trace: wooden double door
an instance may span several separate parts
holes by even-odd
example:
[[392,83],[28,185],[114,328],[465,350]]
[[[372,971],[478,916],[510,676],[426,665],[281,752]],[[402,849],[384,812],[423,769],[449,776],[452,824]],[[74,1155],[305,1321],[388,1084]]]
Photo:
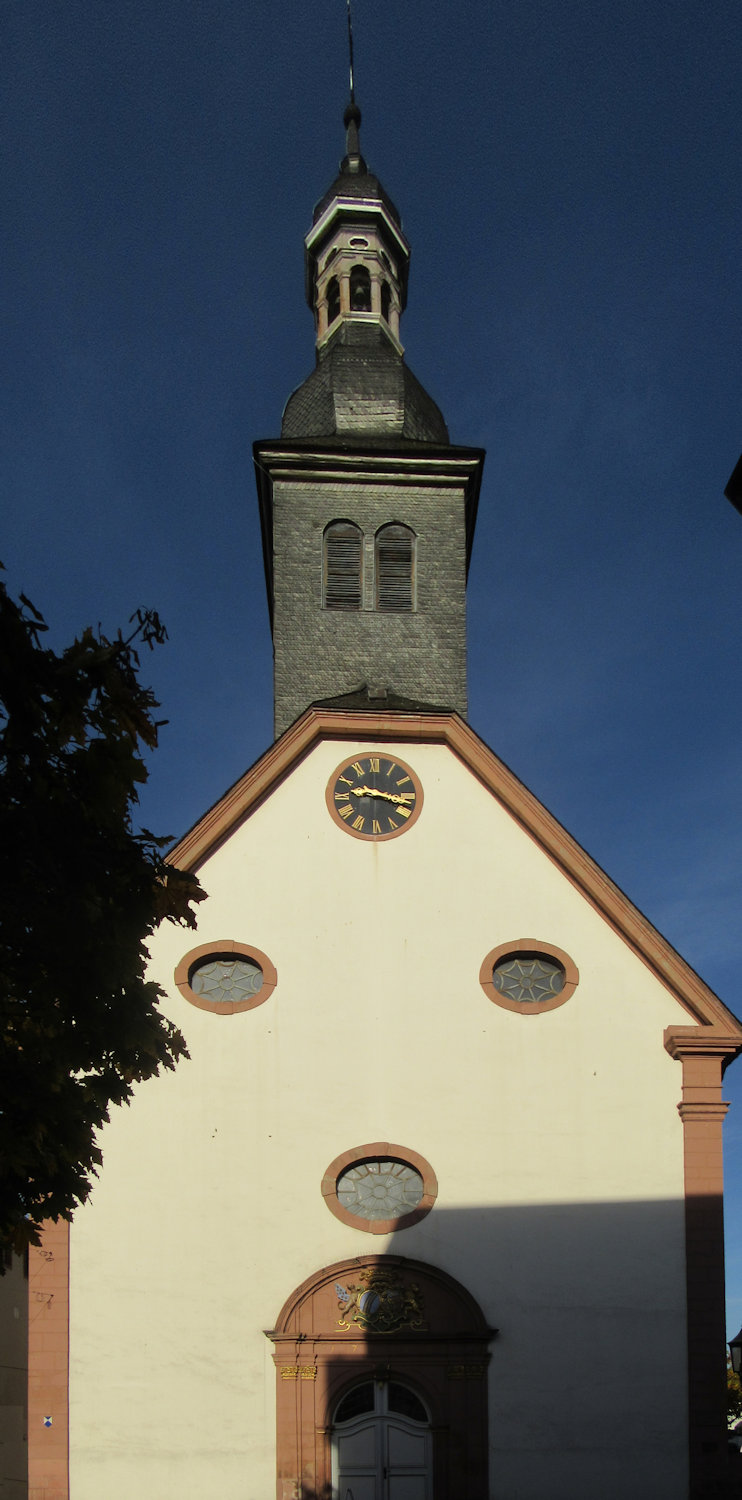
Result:
[[345,1395],[335,1410],[332,1426],[332,1479],[334,1500],[432,1500],[432,1456],[430,1418],[424,1403],[413,1389],[400,1381],[372,1379],[361,1382]]

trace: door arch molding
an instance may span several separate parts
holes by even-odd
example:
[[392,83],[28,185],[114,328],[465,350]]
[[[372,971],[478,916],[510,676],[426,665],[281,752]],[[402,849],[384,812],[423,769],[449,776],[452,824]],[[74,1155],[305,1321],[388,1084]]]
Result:
[[496,1331],[488,1326],[475,1299],[458,1281],[437,1267],[397,1256],[376,1254],[356,1257],[320,1269],[290,1293],[268,1338],[273,1342],[277,1384],[277,1500],[329,1500],[332,1493],[332,1415],[343,1393],[364,1377],[400,1381],[419,1391],[431,1413],[434,1500],[455,1500],[464,1492],[469,1500],[487,1500],[487,1388],[488,1346]]

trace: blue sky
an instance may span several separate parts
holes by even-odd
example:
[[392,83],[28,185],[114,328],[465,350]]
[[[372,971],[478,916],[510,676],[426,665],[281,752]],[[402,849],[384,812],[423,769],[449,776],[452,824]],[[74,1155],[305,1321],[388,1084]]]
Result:
[[[356,73],[364,154],[401,210],[413,253],[403,339],[411,367],[443,408],[454,442],[485,446],[488,455],[470,583],[470,722],[738,1014],[742,965],[741,520],[722,494],[741,449],[739,0],[617,0],[609,7],[586,0],[355,1]],[[313,328],[303,297],[303,234],[344,150],[341,120],[347,89],[344,0],[152,0],[29,2],[6,10],[1,474],[7,583],[42,607],[60,644],[90,621],[112,632],[139,605],[156,606],[169,628],[170,644],[143,663],[169,719],[142,801],[142,820],[160,832],[179,834],[266,748],[271,738],[271,660],[251,453],[252,439],[277,435],[284,400],[313,366]],[[728,1074],[727,1197],[730,1331],[742,1324],[742,1063]]]

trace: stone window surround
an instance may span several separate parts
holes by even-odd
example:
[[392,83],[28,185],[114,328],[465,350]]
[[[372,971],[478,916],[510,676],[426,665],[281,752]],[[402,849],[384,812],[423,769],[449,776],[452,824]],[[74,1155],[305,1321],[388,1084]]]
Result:
[[[360,610],[344,611],[349,613],[400,614],[413,614],[418,612],[417,591],[417,550],[419,538],[415,530],[408,522],[395,518],[380,524],[372,534],[347,516],[335,516],[324,525],[322,533],[322,591],[321,596],[322,608],[332,610],[333,606],[327,604],[327,537],[332,528],[338,525],[352,525],[359,531],[361,538],[361,553],[360,576],[362,604]],[[382,533],[393,526],[404,527],[412,537],[411,550],[411,608],[400,610],[379,610],[377,602],[378,547]]]
[[[522,938],[506,943],[502,943],[488,953],[482,963],[479,974],[479,981],[488,999],[502,1008],[523,1015],[541,1014],[557,1009],[571,997],[579,981],[579,971],[569,955],[552,943],[537,939]],[[513,1000],[496,989],[493,980],[493,970],[496,963],[506,957],[525,953],[542,955],[559,963],[564,970],[565,982],[561,991],[550,999],[538,1002]]]
[[[200,1009],[223,1016],[254,1009],[269,999],[277,983],[277,970],[267,955],[255,947],[231,940],[207,942],[190,950],[179,962],[174,973],[174,981],[182,996],[191,1004]],[[190,986],[190,975],[199,960],[209,957],[213,959],[230,955],[246,957],[259,966],[263,975],[263,982],[259,991],[254,995],[240,1001],[224,1002],[213,1001],[196,993]]]
[[[420,1154],[398,1144],[377,1141],[347,1150],[335,1158],[327,1168],[322,1180],[321,1191],[328,1208],[342,1223],[363,1232],[375,1234],[390,1234],[417,1223],[431,1211],[438,1194],[438,1182],[432,1167]],[[423,1196],[416,1208],[397,1218],[385,1220],[369,1220],[350,1212],[342,1206],[337,1197],[337,1183],[342,1174],[349,1168],[371,1159],[392,1159],[412,1167],[420,1174],[423,1184]]]

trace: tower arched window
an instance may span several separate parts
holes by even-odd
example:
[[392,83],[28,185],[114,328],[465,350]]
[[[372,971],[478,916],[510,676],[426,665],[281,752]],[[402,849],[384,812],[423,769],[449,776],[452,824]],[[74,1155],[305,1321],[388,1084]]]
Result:
[[391,299],[391,290],[388,282],[384,281],[381,287],[381,309],[382,315],[387,322],[389,322]]
[[367,268],[361,265],[357,265],[352,268],[350,275],[350,301],[351,311],[362,312],[371,312],[371,283],[370,274]]
[[411,612],[415,606],[415,559],[416,537],[411,528],[399,523],[393,523],[382,528],[376,534],[375,549],[376,608],[380,611],[393,612]]
[[327,288],[327,305],[328,325],[332,323],[339,315],[340,311],[340,292],[338,278],[332,277],[329,282]]
[[323,602],[325,608],[350,611],[360,610],[362,606],[362,573],[363,543],[362,532],[353,522],[339,520],[330,523],[324,531],[323,579]]

